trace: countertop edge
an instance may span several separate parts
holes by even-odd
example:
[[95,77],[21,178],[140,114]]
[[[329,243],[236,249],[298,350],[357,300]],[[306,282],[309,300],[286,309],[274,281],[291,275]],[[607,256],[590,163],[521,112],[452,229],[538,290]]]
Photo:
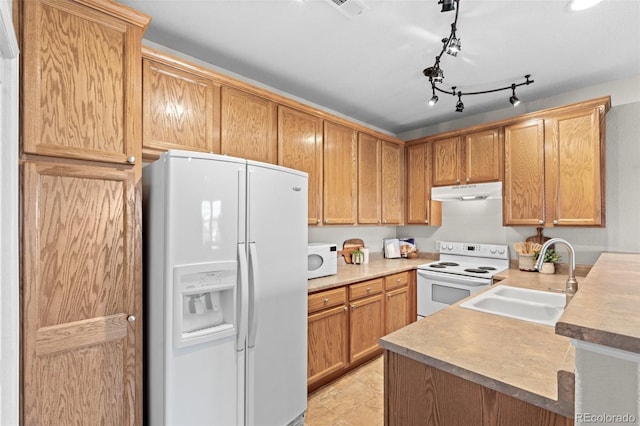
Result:
[[565,389],[574,383],[573,378],[573,373],[566,371],[559,370],[558,373],[558,400],[554,400],[543,396],[483,375],[426,355],[411,350],[405,347],[389,342],[382,338],[379,342],[381,347],[384,349],[451,374],[479,385],[488,388],[561,415],[566,417],[573,418],[574,412],[574,407],[573,400],[569,401],[564,401],[559,398],[563,395],[567,393],[560,390]]
[[565,322],[561,320],[556,323],[556,334],[575,339],[612,348],[640,354],[640,338],[632,336],[624,335],[603,330]]

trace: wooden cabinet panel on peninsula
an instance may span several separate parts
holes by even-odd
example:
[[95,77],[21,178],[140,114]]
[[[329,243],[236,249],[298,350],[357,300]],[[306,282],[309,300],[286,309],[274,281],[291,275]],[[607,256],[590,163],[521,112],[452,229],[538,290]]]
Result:
[[48,156],[83,159],[123,164],[139,161],[141,132],[140,108],[141,38],[149,20],[147,16],[114,2],[96,2],[100,7],[89,7],[95,2],[28,0],[20,2],[22,19],[21,113],[25,119],[21,130],[23,152]]
[[227,155],[275,164],[277,163],[277,104],[270,100],[242,90],[227,86],[222,86],[221,93],[221,154]]
[[160,153],[169,149],[177,149],[220,153],[220,84],[213,81],[205,70],[181,60],[148,48],[143,48],[143,155],[148,159],[156,159]]
[[439,226],[442,224],[441,209],[441,202],[435,201],[431,201],[432,157],[432,145],[429,143],[420,143],[422,144],[409,145],[405,148],[406,154],[405,158],[406,178],[406,224],[425,224],[433,226]]
[[59,162],[28,161],[23,165],[24,196],[24,239],[22,291],[23,417],[25,424],[93,424],[142,425],[142,321],[142,302],[141,279],[142,257],[140,216],[141,212],[133,171],[81,164],[67,164]]
[[604,190],[605,158],[605,114],[610,106],[609,99],[603,98],[552,110],[546,117],[505,126],[505,140],[504,225],[509,226],[519,225],[538,226],[605,226],[605,194]]
[[278,105],[278,164],[287,167],[303,171],[308,173],[308,225],[316,225],[321,223],[322,213],[323,130],[323,123],[322,119],[306,112],[281,105]]
[[325,224],[356,224],[357,220],[356,208],[357,204],[357,132],[352,128],[325,120],[324,124],[323,175],[323,215]]
[[499,181],[502,177],[502,143],[500,139],[500,133],[498,129],[490,129],[433,141],[433,186],[439,186]]

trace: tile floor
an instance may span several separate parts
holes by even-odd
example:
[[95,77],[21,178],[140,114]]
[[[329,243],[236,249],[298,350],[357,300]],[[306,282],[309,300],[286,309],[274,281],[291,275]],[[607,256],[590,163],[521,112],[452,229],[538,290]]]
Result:
[[380,426],[384,425],[383,412],[383,355],[367,363],[330,384],[316,391],[308,396],[308,407],[304,426]]

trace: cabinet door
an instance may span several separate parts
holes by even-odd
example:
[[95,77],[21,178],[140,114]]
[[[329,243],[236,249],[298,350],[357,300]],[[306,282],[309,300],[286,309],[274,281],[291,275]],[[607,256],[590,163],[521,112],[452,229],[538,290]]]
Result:
[[278,110],[278,164],[308,173],[308,225],[315,225],[320,224],[322,215],[322,172],[323,156],[322,147],[323,143],[322,132],[322,119],[302,111],[279,105]]
[[453,185],[461,183],[462,148],[461,137],[453,137],[432,142],[433,166],[433,177],[432,182],[433,186],[438,186]]
[[356,131],[351,128],[331,122],[324,121],[324,171],[323,175],[324,195],[323,201],[324,213],[324,223],[329,224],[356,224],[357,188],[357,152]]
[[135,162],[140,149],[141,127],[141,98],[140,93],[142,32],[150,18],[119,5],[118,13],[108,14],[109,5],[98,11],[76,2],[31,0],[22,2],[24,8],[22,56],[22,114],[29,119],[22,128],[24,153],[119,163]]
[[345,304],[337,307],[321,311],[308,316],[308,351],[307,374],[307,383],[309,388],[322,379],[347,367],[348,363],[348,313]]
[[83,165],[39,162],[27,162],[24,166],[24,231],[22,312],[24,416],[24,424],[96,424],[133,425],[142,423],[142,323],[136,318],[141,318],[141,242],[140,209],[136,202],[134,172]]
[[385,334],[388,334],[401,328],[407,325],[411,322],[409,317],[410,313],[410,302],[409,287],[405,286],[391,291],[386,292],[386,298],[385,302],[386,306],[385,313]]
[[545,188],[547,192],[547,214],[546,222],[555,225],[582,226],[605,226],[604,191],[604,137],[600,138],[604,132],[604,121],[596,108],[563,114],[545,121],[545,143],[547,147]]
[[276,133],[277,119],[276,104],[270,100],[231,87],[223,86],[221,90],[221,154],[227,155],[275,164],[277,163],[277,144]]
[[505,127],[505,171],[503,209],[503,221],[505,226],[521,225],[538,226],[544,223],[544,201],[545,197],[544,182],[544,124],[542,120],[532,120]]
[[382,140],[381,154],[382,160],[381,170],[382,190],[382,223],[387,224],[398,225],[402,223],[403,215],[402,190],[403,189],[402,174],[402,149],[400,145]]
[[384,334],[384,324],[383,295],[380,294],[351,302],[350,303],[350,362],[356,362],[369,357],[381,349],[378,345],[378,341]]
[[147,50],[143,59],[143,147],[145,158],[154,159],[163,151],[170,149],[178,149],[208,152],[219,152],[219,137],[220,85],[193,69],[189,69],[188,65],[181,66],[164,62],[163,56],[157,56],[154,52]]
[[381,222],[381,148],[380,150],[381,141],[376,137],[363,133],[358,133],[358,184],[357,190],[358,198],[358,223],[363,224],[377,224]]
[[492,129],[471,134],[465,136],[465,156],[466,162],[465,173],[465,183],[473,183],[500,181],[502,176],[503,161],[502,148],[502,144],[500,138],[500,133],[498,129]]

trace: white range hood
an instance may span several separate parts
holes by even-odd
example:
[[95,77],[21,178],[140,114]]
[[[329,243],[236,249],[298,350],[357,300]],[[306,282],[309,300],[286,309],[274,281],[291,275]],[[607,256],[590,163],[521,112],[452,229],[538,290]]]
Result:
[[473,200],[496,199],[502,198],[502,182],[492,182],[488,183],[485,183],[437,187],[433,187],[431,191],[431,199],[435,201],[466,201]]

